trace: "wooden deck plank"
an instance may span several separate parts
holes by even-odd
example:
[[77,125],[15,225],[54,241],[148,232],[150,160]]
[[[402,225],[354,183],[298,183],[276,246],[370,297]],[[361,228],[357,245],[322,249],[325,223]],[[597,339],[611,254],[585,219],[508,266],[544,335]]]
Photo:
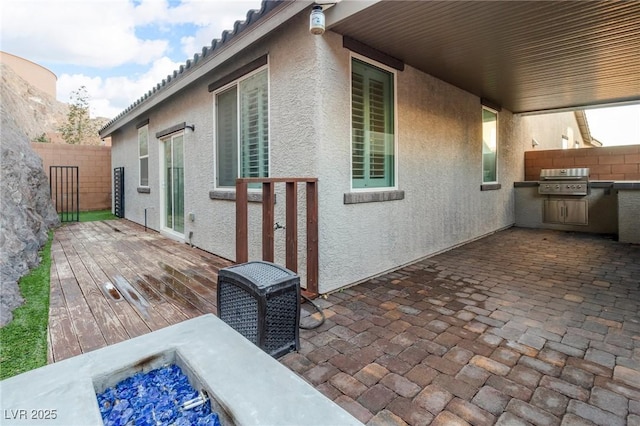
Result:
[[175,280],[177,280],[184,284],[188,287],[192,289],[203,302],[212,309],[210,312],[217,312],[217,291],[216,286],[208,287],[202,283],[202,279],[196,279],[197,275],[194,275],[190,270],[184,269],[186,270],[174,270],[172,274]]
[[[130,283],[133,274],[129,271],[127,267],[116,260],[115,263],[111,253],[106,252],[103,255],[95,256],[96,260],[111,282],[115,284],[118,277],[122,277]],[[152,307],[144,312],[140,312],[137,308],[136,310],[145,324],[149,327],[151,331],[165,327],[170,324]],[[137,307],[131,306],[135,309]]]
[[193,265],[192,267],[184,266],[184,269],[194,272],[197,275],[192,277],[214,290],[217,285],[218,270],[234,265],[233,262],[213,255],[197,248],[192,248],[186,245],[178,245],[176,250],[171,254],[181,259],[188,258]]
[[[160,266],[165,272],[196,290],[201,297],[215,297],[216,287],[215,280],[205,279],[207,280],[201,280],[193,279],[184,272],[189,271],[196,271],[197,265],[190,261],[185,259],[179,255],[165,250],[163,250],[158,253],[159,258],[157,260]],[[202,285],[204,281],[209,285]]]
[[[159,329],[176,322],[176,321],[171,318],[171,313],[165,318],[165,312],[172,309],[162,302],[149,305],[145,312],[146,316],[147,314],[149,319],[145,319],[148,325],[153,329]],[[115,252],[106,251],[104,257],[107,260],[111,263],[113,268],[117,267],[118,275],[124,278],[130,285],[135,285],[142,279],[135,270],[121,260]],[[112,279],[116,277],[116,275],[112,275]],[[137,269],[137,266],[133,267]]]
[[[170,297],[172,291],[166,283],[162,283],[158,286],[158,280],[150,279],[159,272],[150,266],[150,260],[138,254],[135,250],[131,250],[124,241],[121,244],[122,250],[115,254],[123,263],[136,272],[135,278],[132,283],[135,288],[142,292],[149,298],[155,300],[154,306],[164,317],[171,324],[203,314],[204,312],[193,307],[190,309],[182,303],[174,303],[174,297]],[[182,309],[180,305],[183,305],[186,309]],[[171,290],[169,292],[165,291],[167,289]]]
[[95,282],[90,274],[87,270],[79,254],[71,243],[66,243],[62,245],[70,265],[80,289],[105,340],[109,344],[117,343],[126,340],[130,337],[118,317],[112,309],[104,294],[99,288],[99,284]]
[[184,261],[187,260],[198,267],[207,270],[216,272],[220,269],[234,264],[233,262],[208,253],[200,249],[192,248],[185,244],[175,244],[172,251],[168,254],[177,255]]
[[191,304],[204,313],[212,312],[216,311],[215,303],[207,299],[205,294],[199,288],[195,288],[192,286],[193,282],[184,281],[174,272],[173,267],[161,261],[161,273],[155,277],[163,282],[175,292],[179,294]]
[[[165,238],[154,231],[145,232],[143,226],[121,219],[109,221],[67,224],[57,230],[52,248],[52,257],[49,341],[49,360],[54,362],[128,338],[146,333],[206,313],[216,311],[216,285],[218,269],[231,265],[231,261]],[[104,284],[110,284],[124,292],[119,299],[113,299]]]
[[[153,259],[156,270],[161,270],[163,274],[154,276],[166,283],[181,294],[186,299],[196,307],[204,312],[213,312],[215,309],[216,286],[215,281],[203,276],[199,280],[190,277],[188,272],[192,266],[181,257],[168,251],[164,250],[157,251],[152,248],[130,243],[135,252],[139,254],[142,258]],[[206,281],[212,288],[208,288],[201,283]]]
[[[126,253],[118,256],[126,263],[133,263],[142,279],[138,280],[135,284],[140,289],[153,301],[161,301],[169,303],[178,311],[181,312],[185,319],[195,317],[208,312],[199,309],[188,300],[182,293],[175,290],[169,280],[162,280],[156,277],[158,272],[157,268],[153,268],[152,263],[149,258],[140,254],[140,249],[131,249]],[[129,248],[133,245],[128,244]]]
[[48,326],[47,328],[47,333],[46,331],[47,339],[47,364],[51,364],[51,363],[55,362],[53,352],[51,341],[50,330]]
[[136,337],[148,333],[151,329],[147,326],[138,313],[132,306],[123,299],[115,299],[106,288],[107,283],[113,284],[109,278],[95,260],[95,256],[91,255],[82,242],[76,243],[76,249],[84,264],[88,272],[99,286],[100,291],[102,291],[106,300],[126,331],[129,337]]
[[72,269],[67,261],[66,256],[62,247],[62,241],[53,242],[51,250],[52,262],[52,267],[55,265],[56,274],[59,280],[67,279],[71,279],[75,277],[74,276]]
[[91,311],[81,291],[75,278],[70,279],[64,279],[60,280],[62,291],[64,295],[69,314],[69,320],[73,323],[77,338],[83,353],[106,346],[107,344],[95,319],[91,313]]
[[162,250],[175,258],[179,259],[183,262],[188,260],[189,264],[185,264],[184,267],[195,271],[200,275],[209,279],[215,284],[217,280],[217,272],[221,269],[233,265],[233,262],[214,255],[197,248],[192,248],[185,244],[173,243],[169,251],[167,246],[160,246]]
[[166,282],[160,280],[149,274],[144,274],[144,280],[138,284],[148,286],[148,291],[157,291],[162,293],[166,297],[171,300],[171,303],[188,318],[192,318],[208,313],[199,309],[195,306],[183,295]]
[[171,275],[163,273],[158,275],[145,274],[145,282],[157,289],[166,299],[172,305],[183,312],[191,318],[193,314],[200,315],[207,313],[214,312],[215,307],[196,295],[194,291],[182,282]]
[[[149,324],[150,318],[148,318],[147,324],[153,329],[158,329],[170,324],[172,324],[203,314],[200,312],[185,314],[182,310],[170,303],[156,292],[152,290],[150,286],[143,277],[126,271],[137,269],[142,269],[145,262],[129,264],[131,252],[124,253],[125,240],[119,240],[113,241],[107,241],[105,253],[110,253],[105,258],[106,262],[112,265],[119,264],[124,268],[125,274],[124,278],[137,290],[143,294],[152,304],[153,308],[165,319],[157,325]],[[111,276],[112,280],[117,276],[112,268]]]
[[52,277],[50,284],[50,298],[49,321],[48,333],[49,345],[48,351],[50,355],[48,362],[53,362],[68,358],[83,353],[77,338],[77,334],[71,322],[69,313],[66,306],[60,283],[57,277]]

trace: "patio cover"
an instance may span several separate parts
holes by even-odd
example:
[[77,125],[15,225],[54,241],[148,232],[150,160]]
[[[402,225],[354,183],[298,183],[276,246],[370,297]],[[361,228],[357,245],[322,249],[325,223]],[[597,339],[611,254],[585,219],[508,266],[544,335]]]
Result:
[[567,109],[580,109],[589,106],[640,102],[640,1],[354,1],[344,0],[326,10],[328,28],[365,44],[425,72],[516,113],[528,113]]

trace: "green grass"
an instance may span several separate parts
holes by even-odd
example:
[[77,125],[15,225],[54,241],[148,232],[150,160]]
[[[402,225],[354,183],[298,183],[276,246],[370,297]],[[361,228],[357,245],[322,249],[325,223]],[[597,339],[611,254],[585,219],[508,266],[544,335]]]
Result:
[[81,222],[100,221],[104,220],[119,219],[114,215],[112,214],[110,210],[104,210],[100,211],[95,211],[79,212],[79,221]]
[[49,308],[51,245],[54,231],[50,231],[48,241],[40,252],[41,264],[19,280],[19,286],[25,302],[22,306],[13,311],[13,320],[8,324],[0,329],[0,380],[46,365],[47,359],[47,331]]

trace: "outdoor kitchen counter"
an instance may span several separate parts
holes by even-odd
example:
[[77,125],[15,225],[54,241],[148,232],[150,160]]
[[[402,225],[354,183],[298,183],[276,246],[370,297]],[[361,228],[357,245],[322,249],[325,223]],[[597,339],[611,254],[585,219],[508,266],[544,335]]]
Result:
[[[598,180],[589,182],[589,194],[585,196],[568,196],[558,195],[550,196],[537,194],[539,183],[535,181],[523,181],[514,183],[515,197],[515,225],[523,227],[609,234],[617,234],[620,242],[640,244],[640,181],[625,181]],[[588,225],[575,225],[552,223],[544,223],[543,218],[543,200],[550,197],[557,199],[586,199],[588,203]]]
[[613,188],[617,194],[618,206],[618,238],[620,242],[640,244],[640,181],[617,181],[613,183]]
[[[635,190],[640,191],[640,181],[622,181],[600,180],[593,180],[589,182],[589,188],[607,188],[614,189]],[[514,182],[514,188],[530,187],[534,187],[536,188],[540,185],[538,181],[520,181],[518,182]]]

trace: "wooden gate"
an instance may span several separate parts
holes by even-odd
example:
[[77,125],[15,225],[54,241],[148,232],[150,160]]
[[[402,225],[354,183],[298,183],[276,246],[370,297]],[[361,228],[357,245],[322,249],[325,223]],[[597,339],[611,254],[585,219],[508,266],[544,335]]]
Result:
[[124,171],[124,167],[114,168],[113,179],[114,179],[113,183],[114,215],[120,218],[125,218],[125,188],[124,184],[125,178]]
[[79,166],[50,166],[50,170],[49,174],[50,180],[50,190],[53,202],[61,222],[70,222],[79,221]]

